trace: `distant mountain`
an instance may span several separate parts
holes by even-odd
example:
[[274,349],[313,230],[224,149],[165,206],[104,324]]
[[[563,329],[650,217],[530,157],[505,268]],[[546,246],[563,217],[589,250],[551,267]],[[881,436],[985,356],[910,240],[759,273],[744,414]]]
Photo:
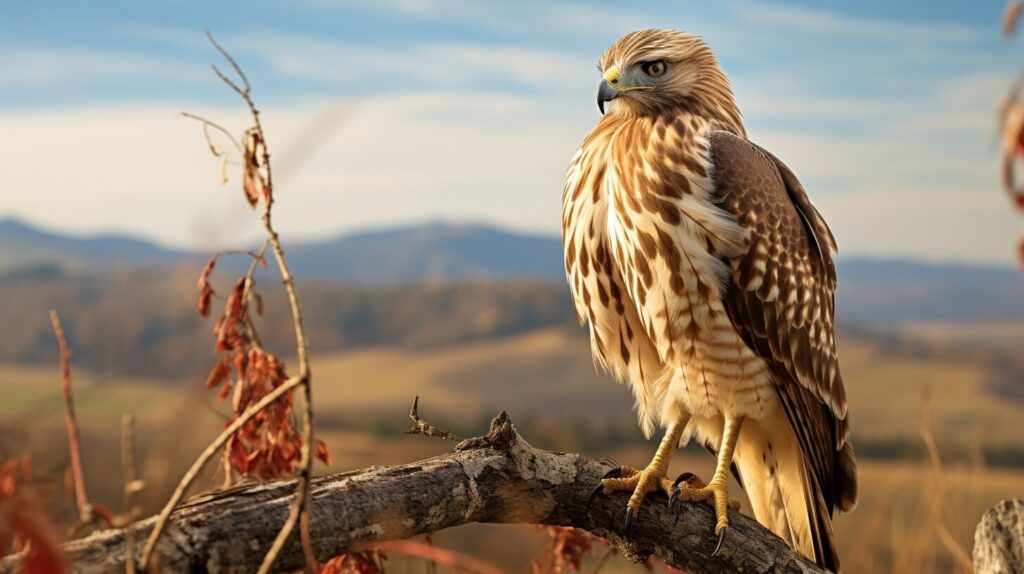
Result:
[[188,258],[190,253],[168,249],[148,241],[121,235],[100,235],[88,237],[70,236],[44,231],[13,219],[1,219],[0,224],[0,271],[8,273],[54,266],[76,269],[92,265],[162,265]]
[[347,280],[361,283],[430,282],[469,278],[531,278],[552,279],[564,277],[560,240],[549,236],[519,234],[481,225],[458,225],[436,223],[428,225],[396,228],[351,234],[333,240],[293,245],[288,248],[289,261],[298,275]]
[[[487,226],[434,223],[350,234],[329,240],[285,245],[293,271],[298,277],[372,285],[411,283],[439,283],[468,279],[536,279],[564,282],[561,245],[558,237],[515,233]],[[913,321],[979,321],[1024,319],[1024,275],[1012,269],[954,264],[938,264],[893,260],[845,259],[837,262],[840,279],[837,306],[838,315],[859,323],[879,323]],[[163,266],[191,259],[201,262],[208,254],[171,250],[146,241],[122,236],[72,237],[45,232],[13,220],[1,220],[0,225],[0,274],[9,276],[42,268],[44,276],[51,266],[75,270],[86,265]],[[223,262],[222,268],[242,265],[239,260]]]
[[1004,321],[1024,319],[1024,273],[1015,269],[943,263],[926,263],[902,260],[849,259],[838,261],[839,288],[837,295],[837,314],[842,317],[852,318],[859,323],[892,323],[906,321],[954,322],[963,321]]

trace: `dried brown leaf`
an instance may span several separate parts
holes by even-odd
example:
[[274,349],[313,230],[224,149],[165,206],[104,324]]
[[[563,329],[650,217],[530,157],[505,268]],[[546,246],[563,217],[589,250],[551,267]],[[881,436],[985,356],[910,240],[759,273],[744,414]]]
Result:
[[1012,38],[1015,34],[1021,16],[1022,8],[1024,8],[1024,3],[1020,0],[1010,0],[1004,10],[1002,18],[1002,31],[1005,38]]
[[215,388],[227,380],[230,373],[230,356],[224,353],[211,370],[206,381],[206,386],[209,390]]
[[316,439],[315,450],[315,456],[326,465],[330,466],[332,463],[332,457],[325,442],[320,439]]
[[243,152],[243,190],[250,206],[255,207],[261,195],[265,194],[265,184],[260,165],[261,160],[260,153],[262,142],[258,133],[254,130],[250,130],[245,137]]

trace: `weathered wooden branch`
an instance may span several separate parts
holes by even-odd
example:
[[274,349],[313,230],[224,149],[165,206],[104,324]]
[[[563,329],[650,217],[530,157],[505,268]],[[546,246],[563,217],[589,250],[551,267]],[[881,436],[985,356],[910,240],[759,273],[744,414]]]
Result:
[[[370,468],[316,478],[311,484],[312,539],[316,556],[322,562],[364,541],[406,538],[467,523],[524,523],[575,526],[607,539],[627,557],[642,561],[652,554],[692,574],[728,572],[770,573],[819,573],[823,571],[791,550],[783,541],[747,517],[734,513],[726,542],[717,556],[711,557],[715,544],[713,510],[704,504],[684,504],[682,514],[675,523],[661,494],[652,494],[627,534],[623,529],[624,494],[596,498],[588,508],[588,493],[608,468],[606,464],[575,454],[558,453],[532,447],[516,431],[504,412],[493,421],[489,434],[460,442],[453,452],[403,466]],[[172,514],[157,550],[161,572],[255,572],[288,513],[294,493],[294,480],[245,485],[192,497]],[[124,571],[125,536],[122,530],[106,530],[64,545],[77,573]],[[279,571],[300,569],[304,560],[298,537],[292,534],[274,566]],[[136,538],[144,538],[155,522],[153,518],[134,524]],[[17,556],[0,560],[0,574],[16,571]]]
[[978,574],[1015,574],[1024,572],[1024,499],[1009,499],[999,503],[986,512],[976,528],[973,555],[974,570]]

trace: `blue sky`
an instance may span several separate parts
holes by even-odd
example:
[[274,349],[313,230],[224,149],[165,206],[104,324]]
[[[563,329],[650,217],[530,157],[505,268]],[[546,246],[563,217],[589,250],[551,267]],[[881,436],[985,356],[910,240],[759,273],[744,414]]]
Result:
[[796,171],[836,231],[842,253],[977,261],[1010,265],[1019,227],[998,188],[993,107],[1024,62],[1022,47],[999,38],[1000,1],[944,2],[567,2],[494,3],[468,0],[233,2],[18,2],[0,1],[0,155],[0,216],[17,216],[48,227],[77,232],[117,231],[145,235],[173,245],[209,247],[241,243],[256,235],[233,181],[223,190],[197,127],[176,115],[181,109],[203,114],[240,131],[246,126],[236,100],[208,70],[217,57],[202,35],[209,28],[246,68],[264,112],[282,183],[278,220],[286,237],[307,239],[370,227],[430,220],[483,221],[528,231],[558,232],[562,175],[573,150],[595,121],[596,60],[606,46],[630,29],[671,26],[702,35],[718,53],[735,89],[751,138],[772,150]]

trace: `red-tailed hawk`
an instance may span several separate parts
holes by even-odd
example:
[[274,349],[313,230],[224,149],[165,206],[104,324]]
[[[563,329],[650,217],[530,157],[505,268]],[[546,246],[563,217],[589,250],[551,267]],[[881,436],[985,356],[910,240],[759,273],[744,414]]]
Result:
[[[663,426],[667,432],[652,462],[642,472],[624,467],[603,481],[594,492],[632,491],[626,513],[628,526],[646,494],[660,489],[679,501],[703,500],[715,505],[720,548],[728,523],[727,477],[731,467],[740,479],[756,519],[820,566],[839,569],[831,524],[833,509],[852,510],[857,498],[856,465],[850,441],[846,399],[834,341],[835,240],[794,174],[776,157],[748,140],[728,82],[713,53],[699,37],[672,30],[643,30],[626,35],[611,46],[600,59],[599,108],[615,100],[576,153],[569,168],[563,196],[563,241],[567,275],[578,316],[589,323],[593,355],[606,370],[630,383],[645,434]],[[694,437],[717,455],[717,469],[707,485],[687,475],[673,483],[666,475],[670,457],[681,440]]]

